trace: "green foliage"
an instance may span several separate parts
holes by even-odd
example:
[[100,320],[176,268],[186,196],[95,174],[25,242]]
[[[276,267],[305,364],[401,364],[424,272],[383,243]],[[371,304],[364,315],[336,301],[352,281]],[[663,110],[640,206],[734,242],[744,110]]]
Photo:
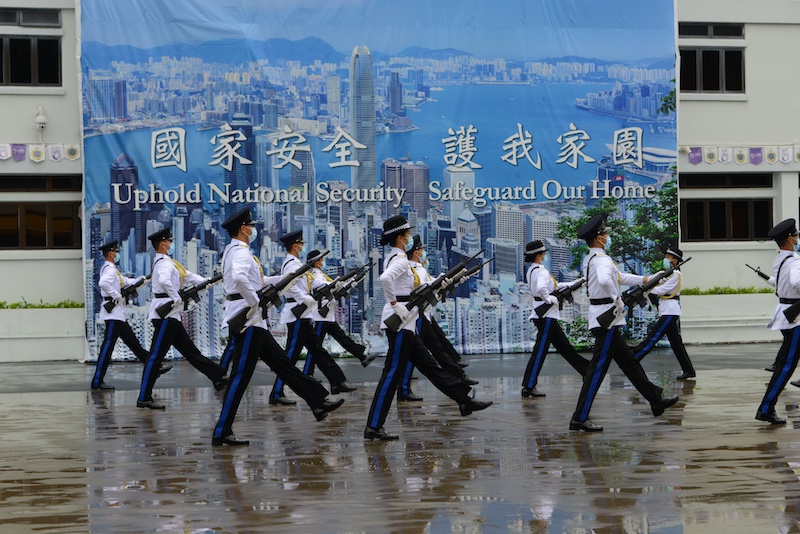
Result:
[[[668,115],[672,112],[676,112],[676,90],[674,86],[671,91],[662,97],[661,104],[658,110],[658,114]],[[674,83],[676,79],[672,79],[671,82]]]
[[6,301],[0,301],[0,309],[43,309],[66,308],[84,308],[85,306],[84,302],[79,302],[72,300],[66,300],[55,303],[46,303],[40,300],[40,303],[34,303],[28,302],[24,299],[20,302],[7,303]]
[[713,295],[736,294],[760,294],[773,293],[775,289],[764,287],[757,288],[753,286],[736,288],[723,286],[714,286],[714,287],[704,290],[694,287],[683,288],[681,291],[681,295]]
[[588,323],[586,318],[582,316],[578,316],[570,323],[565,324],[566,330],[566,334],[571,344],[579,351],[592,350],[594,343],[594,337],[590,332],[588,328]]

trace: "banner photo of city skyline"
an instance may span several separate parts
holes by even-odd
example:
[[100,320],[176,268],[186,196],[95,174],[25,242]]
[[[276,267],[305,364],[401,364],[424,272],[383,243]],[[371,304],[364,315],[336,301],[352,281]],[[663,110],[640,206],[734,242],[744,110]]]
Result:
[[[387,350],[379,319],[385,301],[378,278],[388,249],[378,245],[384,219],[404,214],[427,245],[428,269],[434,276],[483,250],[473,262],[494,258],[435,309],[435,317],[459,351],[472,354],[530,351],[536,334],[529,319],[534,302],[524,281],[524,243],[541,238],[549,250],[545,264],[558,281],[574,281],[583,250],[574,239],[575,223],[601,209],[626,236],[611,250],[634,270],[647,271],[664,243],[677,237],[677,200],[674,175],[677,153],[675,116],[665,104],[674,90],[676,48],[674,1],[592,0],[410,1],[395,3],[360,0],[218,0],[130,1],[82,0],[80,57],[83,100],[88,360],[95,360],[104,334],[97,283],[102,258],[97,247],[112,239],[120,240],[120,271],[129,275],[150,275],[154,251],[146,236],[168,225],[175,238],[174,259],[206,278],[220,271],[219,259],[229,237],[219,224],[237,210],[250,205],[258,221],[258,238],[250,247],[268,273],[278,273],[286,252],[278,238],[289,231],[302,229],[307,249],[331,250],[324,267],[331,278],[373,261],[370,272],[337,309],[339,324],[378,353]],[[204,355],[220,357],[228,337],[221,321],[224,297],[220,283],[209,288],[184,316],[184,324]],[[127,307],[127,318],[146,348],[153,332],[147,313],[151,290],[146,283]],[[561,311],[579,329],[589,305],[583,289]],[[286,330],[272,310],[273,334],[283,344]],[[642,329],[653,312],[638,310],[631,324]],[[128,349],[118,342],[113,359],[134,359]]]

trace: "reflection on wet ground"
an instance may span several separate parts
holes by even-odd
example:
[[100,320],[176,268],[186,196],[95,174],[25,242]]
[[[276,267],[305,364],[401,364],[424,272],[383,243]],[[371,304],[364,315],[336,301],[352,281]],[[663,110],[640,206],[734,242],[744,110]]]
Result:
[[476,397],[496,401],[490,409],[462,418],[455,405],[422,378],[414,383],[415,392],[426,399],[422,404],[395,404],[385,426],[402,437],[396,442],[365,442],[360,438],[379,371],[346,360],[342,369],[361,388],[346,395],[345,406],[318,424],[306,406],[270,407],[267,401],[272,375],[262,366],[243,402],[234,428],[239,436],[252,440],[249,448],[211,448],[210,436],[220,408],[219,396],[183,361],[157,383],[156,398],[168,407],[164,413],[135,408],[141,365],[113,365],[107,379],[119,388],[114,392],[94,394],[86,391],[93,369],[74,362],[0,366],[8,382],[0,387],[2,447],[0,458],[0,531],[5,532],[338,532],[712,533],[800,533],[800,437],[799,389],[788,386],[777,408],[790,421],[786,427],[774,428],[753,419],[769,375],[760,369],[775,356],[777,345],[693,347],[698,380],[676,383],[677,364],[669,351],[654,352],[643,365],[667,393],[682,395],[678,405],[659,418],[652,417],[649,407],[614,366],[599,393],[591,417],[606,430],[596,434],[569,432],[568,421],[577,399],[580,378],[555,354],[548,359],[539,387],[548,397],[532,400],[519,397],[520,377],[528,357],[520,355],[473,357],[469,374],[480,380]]

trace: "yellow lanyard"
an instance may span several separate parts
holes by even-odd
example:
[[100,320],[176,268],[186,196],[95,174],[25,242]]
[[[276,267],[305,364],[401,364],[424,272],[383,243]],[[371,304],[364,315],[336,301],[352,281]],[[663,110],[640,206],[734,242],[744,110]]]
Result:
[[314,278],[313,274],[309,271],[305,272],[305,276],[307,284],[307,290],[308,294],[311,294],[311,288]]
[[188,274],[188,270],[181,264],[176,260],[172,259],[173,262],[179,274],[180,280],[181,285],[182,285],[184,277]]
[[329,277],[326,273],[322,272],[323,277],[324,277],[327,282],[332,282],[333,280],[333,279]]
[[421,280],[419,276],[416,271],[416,269],[412,264],[411,269],[412,267],[412,273],[414,281],[413,284],[413,288],[417,288],[421,284]]
[[259,269],[261,276],[264,277],[264,273],[263,268],[257,256],[253,255],[253,258],[257,265]]

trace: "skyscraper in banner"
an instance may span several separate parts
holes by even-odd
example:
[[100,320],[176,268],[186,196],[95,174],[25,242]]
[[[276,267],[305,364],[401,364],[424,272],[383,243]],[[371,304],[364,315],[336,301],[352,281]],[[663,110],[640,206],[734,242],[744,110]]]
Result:
[[122,204],[115,202],[115,196],[114,192],[115,184],[120,190],[119,194],[121,199],[131,198],[132,191],[139,189],[138,167],[132,157],[122,152],[110,166],[110,189],[111,233],[112,239],[122,241],[127,238],[131,229],[135,231],[135,243],[133,243],[136,252],[144,252],[147,248],[145,226],[150,213],[150,204],[144,203],[139,211],[134,211],[134,202],[129,202]]
[[367,147],[362,149],[353,148],[354,157],[361,165],[351,168],[351,185],[355,188],[370,188],[375,187],[377,180],[376,127],[374,78],[372,58],[369,49],[365,46],[355,46],[350,59],[350,133],[357,141]]
[[388,94],[390,113],[395,114],[399,113],[402,109],[402,85],[400,82],[398,72],[391,72]]
[[302,188],[307,187],[309,192],[309,202],[305,203],[290,203],[289,208],[290,212],[289,228],[295,228],[295,220],[297,216],[304,216],[314,218],[316,206],[315,200],[316,174],[312,151],[300,151],[295,154],[294,158],[300,163],[302,168],[298,168],[292,165],[290,169],[290,188]]
[[[233,116],[229,125],[234,130],[240,130],[246,139],[237,141],[241,146],[237,152],[240,156],[251,162],[255,161],[255,143],[252,124],[247,115],[238,111]],[[231,170],[224,169],[224,183],[231,183],[232,189],[244,190],[255,185],[254,175],[255,173],[253,164],[243,164],[238,158],[232,158]],[[248,205],[245,203],[230,203],[225,205],[223,212],[223,221]],[[219,145],[219,133],[217,142]]]

